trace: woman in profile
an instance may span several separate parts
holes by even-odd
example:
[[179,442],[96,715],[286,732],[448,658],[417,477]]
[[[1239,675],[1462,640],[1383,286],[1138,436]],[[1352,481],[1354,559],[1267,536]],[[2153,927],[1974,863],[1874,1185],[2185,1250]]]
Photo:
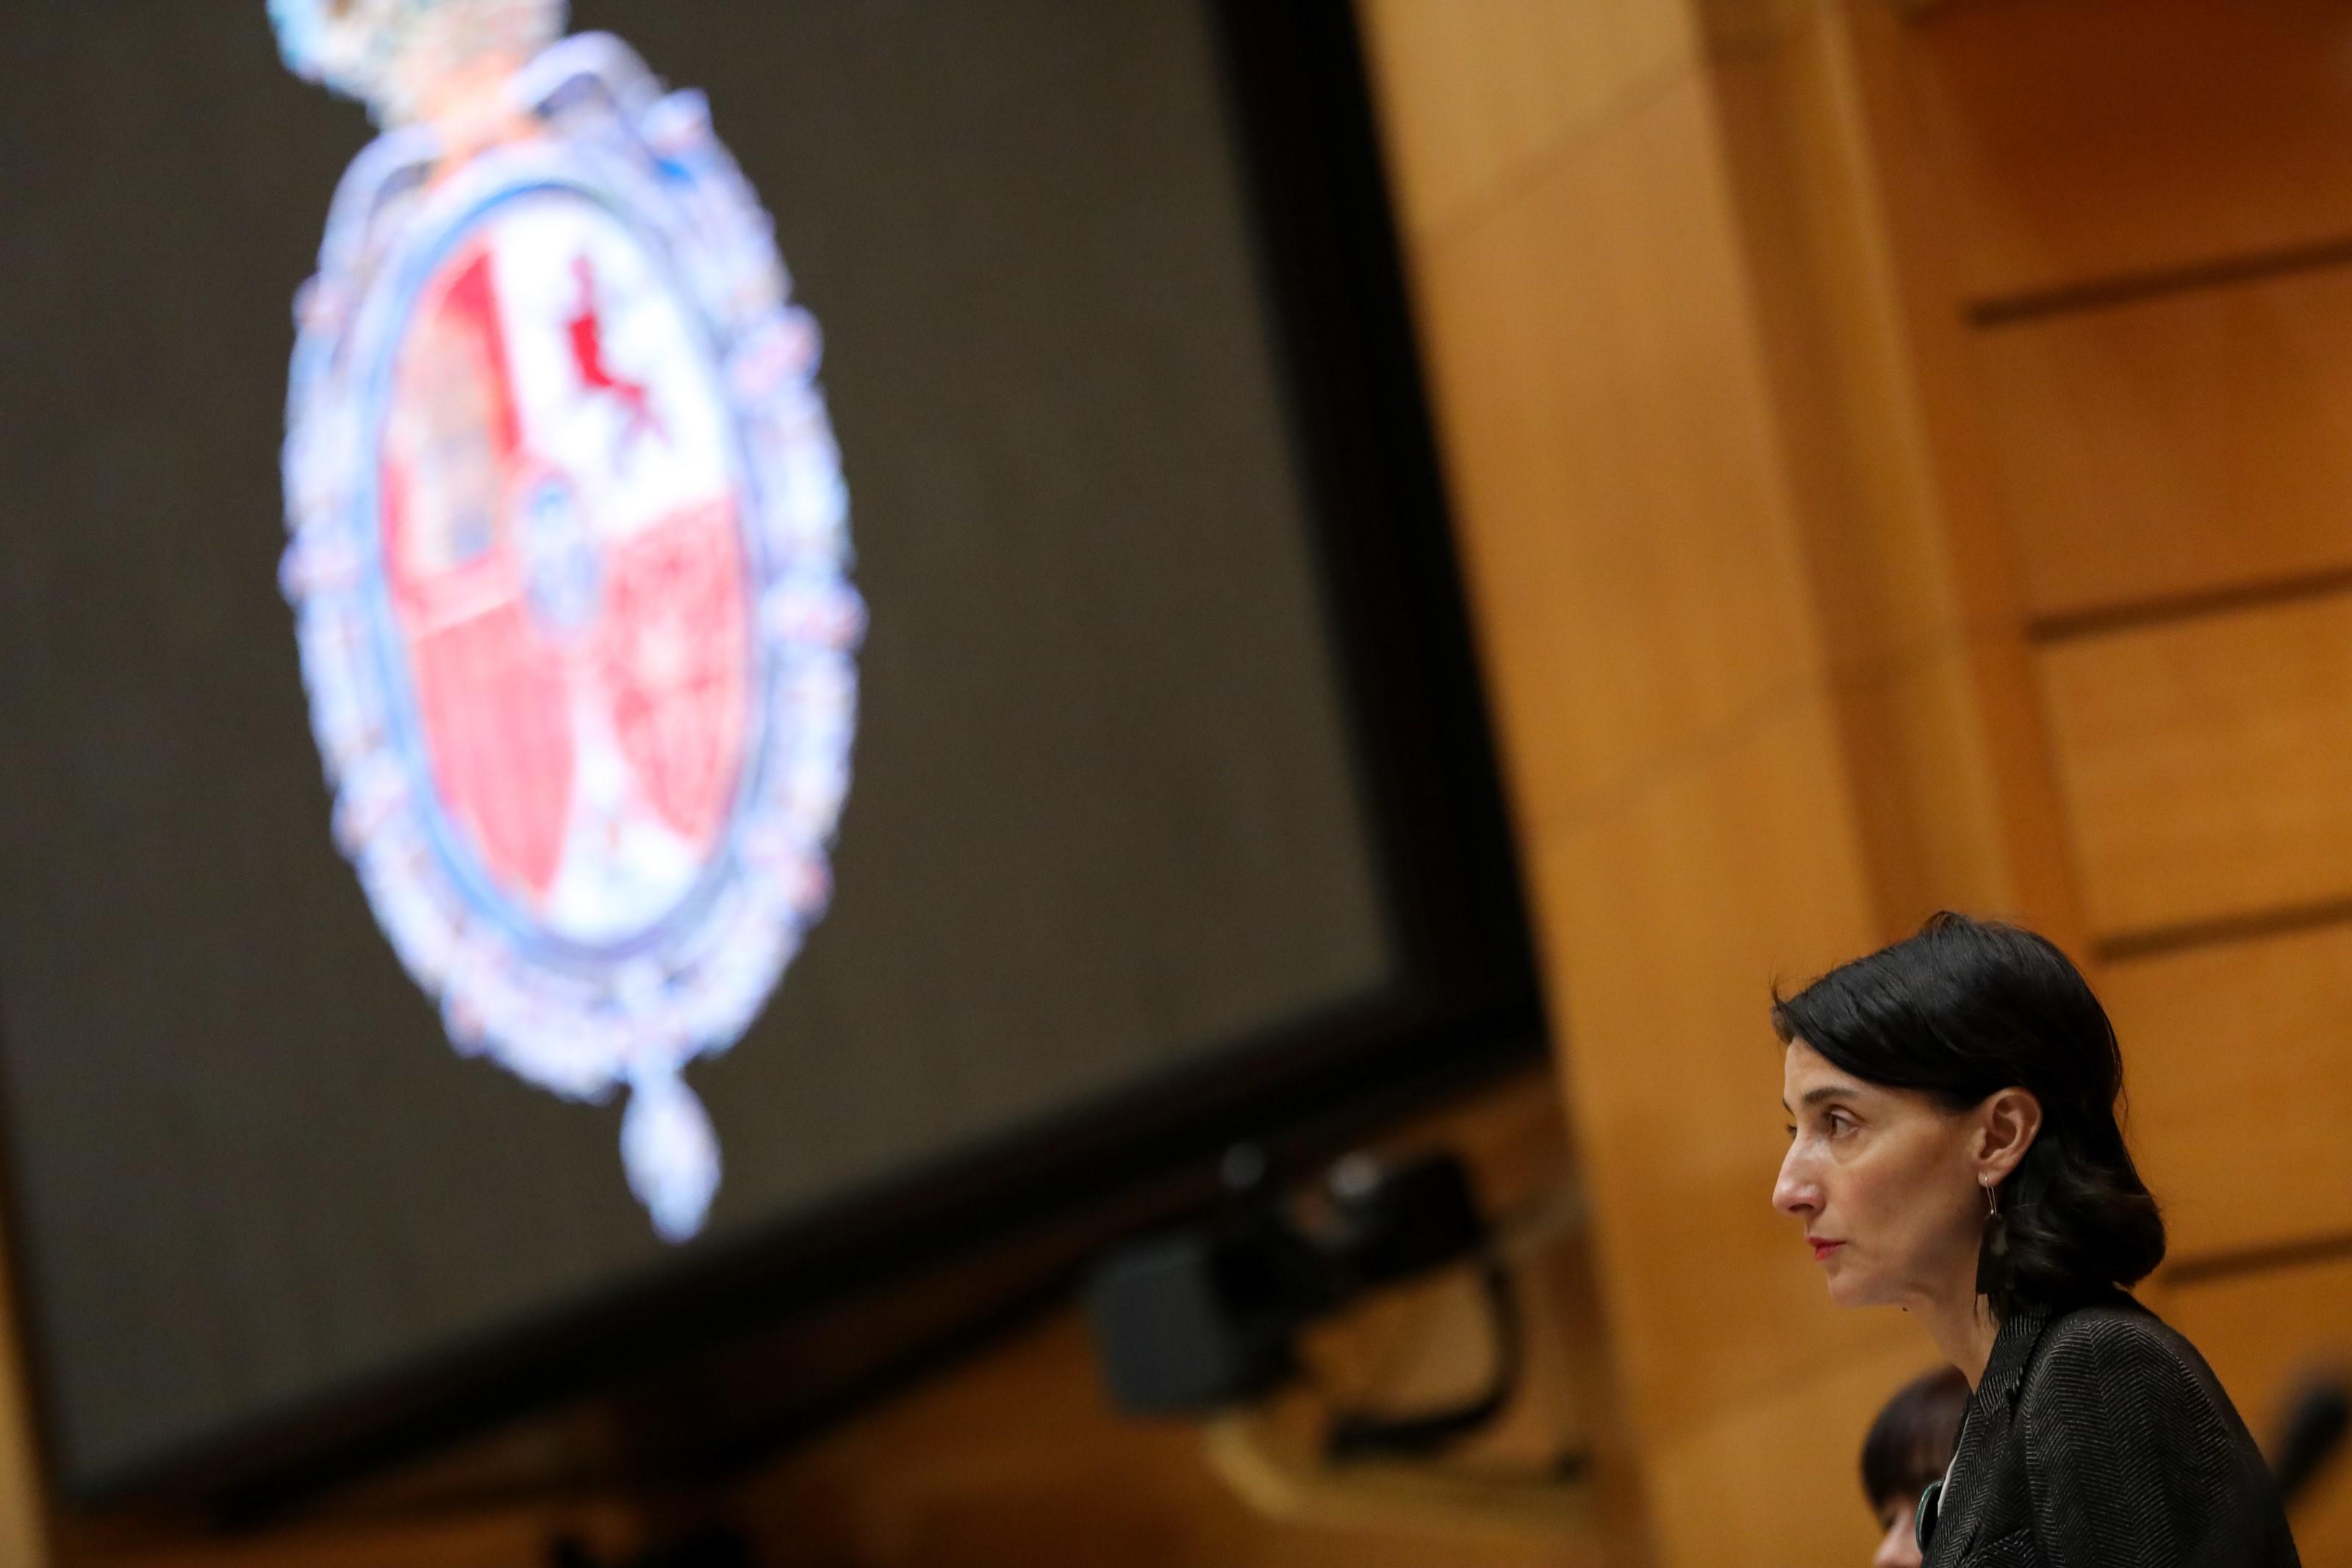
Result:
[[1882,1408],[1867,1433],[1859,1459],[1863,1490],[1880,1535],[1871,1568],[1923,1568],[1916,1529],[1919,1500],[1928,1486],[1941,1479],[1951,1461],[1969,1387],[1960,1372],[1945,1365],[1906,1383]]
[[1835,969],[1773,1007],[1792,1138],[1775,1188],[1775,1207],[1798,1220],[1838,1304],[1901,1306],[1916,1317],[1970,1387],[1952,1464],[1918,1506],[1916,1529],[1927,1565],[2043,1565],[2053,1568],[2300,1568],[2283,1510],[2259,1450],[2209,1366],[2188,1342],[2124,1292],[2161,1261],[2166,1241],[2158,1206],[2137,1175],[2116,1118],[2122,1060],[2111,1023],[2080,973],[2053,944],[2028,932],[1947,914],[1933,917],[1915,936]]

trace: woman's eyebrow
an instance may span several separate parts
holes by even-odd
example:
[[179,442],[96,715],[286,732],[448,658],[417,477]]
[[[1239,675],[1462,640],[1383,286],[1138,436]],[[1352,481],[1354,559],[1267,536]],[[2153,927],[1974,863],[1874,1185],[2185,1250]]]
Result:
[[1841,1083],[1833,1083],[1811,1089],[1801,1096],[1801,1103],[1811,1106],[1827,1099],[1841,1097],[1854,1098],[1859,1092],[1853,1085]]

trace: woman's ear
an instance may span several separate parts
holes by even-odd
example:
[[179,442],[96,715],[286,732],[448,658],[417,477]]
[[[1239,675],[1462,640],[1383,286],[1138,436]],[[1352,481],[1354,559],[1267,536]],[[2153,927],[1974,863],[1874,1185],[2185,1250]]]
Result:
[[2042,1124],[2042,1110],[2037,1097],[2022,1087],[2010,1087],[1991,1095],[1978,1107],[1976,1162],[1980,1184],[1993,1185],[2008,1178],[2032,1145]]

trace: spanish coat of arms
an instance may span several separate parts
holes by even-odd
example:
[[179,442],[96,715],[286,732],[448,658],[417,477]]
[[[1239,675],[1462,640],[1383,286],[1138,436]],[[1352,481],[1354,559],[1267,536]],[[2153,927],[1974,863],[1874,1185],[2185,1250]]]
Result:
[[560,1094],[591,1100],[626,1091],[621,1148],[629,1183],[666,1239],[694,1235],[719,1181],[716,1136],[681,1073],[692,1059],[732,1046],[759,1013],[829,898],[828,852],[847,787],[863,604],[847,580],[846,493],[816,372],[818,334],[792,298],[767,218],[692,92],[666,92],[629,48],[609,35],[564,36],[562,0],[269,0],[282,52],[293,71],[368,102],[383,131],[353,162],[333,200],[315,275],[299,294],[283,466],[289,538],[282,569],[340,843],[406,971],[438,1004],[451,1041]]

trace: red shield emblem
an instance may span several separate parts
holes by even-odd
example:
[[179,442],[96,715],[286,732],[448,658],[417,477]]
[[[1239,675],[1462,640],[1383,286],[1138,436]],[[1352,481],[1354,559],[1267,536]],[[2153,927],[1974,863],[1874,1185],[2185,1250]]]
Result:
[[625,937],[656,921],[691,886],[719,838],[741,774],[755,670],[740,507],[716,388],[659,329],[663,311],[637,304],[636,333],[617,344],[607,322],[617,284],[650,290],[652,267],[617,227],[578,204],[540,200],[487,220],[449,251],[420,292],[394,365],[380,460],[385,575],[435,793],[487,880],[522,910],[582,942]]

